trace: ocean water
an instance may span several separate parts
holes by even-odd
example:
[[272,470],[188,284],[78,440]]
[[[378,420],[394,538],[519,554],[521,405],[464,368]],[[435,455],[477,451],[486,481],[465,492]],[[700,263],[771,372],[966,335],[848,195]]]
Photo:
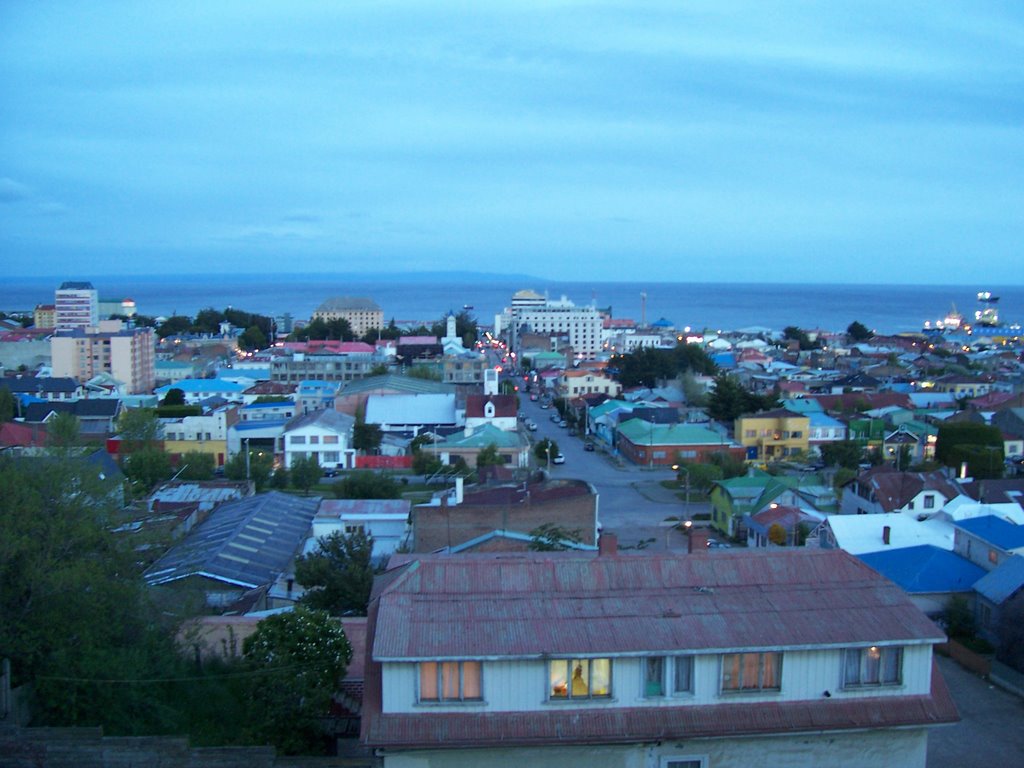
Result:
[[973,316],[978,291],[987,290],[998,296],[1002,322],[1024,322],[1024,285],[927,286],[633,282],[555,282],[534,278],[454,275],[450,277],[405,275],[390,279],[371,279],[337,275],[284,275],[204,275],[5,278],[0,285],[0,311],[27,310],[40,303],[52,303],[54,289],[65,279],[90,280],[104,299],[133,298],[141,314],[167,316],[175,313],[194,315],[199,309],[232,307],[273,316],[289,313],[296,319],[309,318],[318,305],[329,297],[346,295],[370,297],[380,305],[387,320],[394,319],[401,326],[421,321],[434,322],[450,310],[459,311],[466,305],[481,324],[490,325],[519,289],[531,289],[555,299],[564,295],[578,305],[594,304],[601,308],[611,308],[612,316],[652,322],[664,317],[677,328],[728,329],[758,326],[780,329],[792,325],[807,329],[842,330],[855,320],[882,333],[919,330],[924,322],[941,319],[953,305],[967,317]]

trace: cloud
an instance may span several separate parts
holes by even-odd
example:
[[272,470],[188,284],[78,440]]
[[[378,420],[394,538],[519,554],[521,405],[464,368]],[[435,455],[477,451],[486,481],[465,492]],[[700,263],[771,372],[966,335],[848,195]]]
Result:
[[23,201],[29,199],[32,194],[31,189],[27,186],[7,177],[0,177],[0,203],[5,204],[9,204]]

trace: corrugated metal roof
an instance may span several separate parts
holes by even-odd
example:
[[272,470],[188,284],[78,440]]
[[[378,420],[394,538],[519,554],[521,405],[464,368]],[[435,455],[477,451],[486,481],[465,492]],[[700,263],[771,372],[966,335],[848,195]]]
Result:
[[374,516],[393,514],[408,515],[411,504],[410,500],[402,499],[326,499],[321,501],[316,516],[317,520],[326,519],[337,519],[343,516],[353,515]]
[[254,587],[272,583],[283,571],[304,542],[320,499],[293,496],[276,491],[223,504],[215,510],[182,541],[173,547],[144,573],[144,577],[149,585],[163,584],[198,575],[242,586]]
[[1017,555],[1006,560],[995,569],[978,580],[974,585],[974,589],[985,598],[998,605],[1002,603],[1022,588],[1024,588],[1024,557]]
[[425,557],[380,592],[378,627],[373,646],[374,659],[529,657],[570,654],[621,655],[748,648],[806,647],[886,642],[937,642],[943,636],[900,589],[845,552],[818,550],[775,550],[683,556],[564,558],[491,556]]
[[914,547],[868,553],[860,556],[861,560],[911,594],[926,593],[967,592],[986,573],[981,567],[954,553],[928,544]]
[[1024,546],[1024,525],[1017,525],[993,515],[989,515],[960,521],[953,524],[957,527],[991,544],[1005,550],[1015,550]]

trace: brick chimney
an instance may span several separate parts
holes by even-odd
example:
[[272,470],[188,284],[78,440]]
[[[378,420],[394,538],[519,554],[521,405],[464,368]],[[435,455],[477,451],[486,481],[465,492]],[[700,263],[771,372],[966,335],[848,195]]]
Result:
[[891,526],[883,526],[883,534],[882,536],[884,545],[890,545],[891,530]]
[[708,528],[704,527],[691,527],[689,530],[689,535],[688,552],[692,554],[703,553],[707,551],[710,532]]
[[617,542],[617,536],[611,533],[601,532],[598,542],[598,553],[600,557],[617,556],[618,549]]

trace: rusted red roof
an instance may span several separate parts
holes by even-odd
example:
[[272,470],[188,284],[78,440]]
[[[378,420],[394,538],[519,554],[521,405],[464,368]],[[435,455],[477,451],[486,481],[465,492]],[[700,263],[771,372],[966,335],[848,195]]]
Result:
[[485,405],[489,402],[493,404],[495,417],[515,417],[517,413],[516,397],[512,395],[475,395],[467,395],[466,404],[466,416],[470,418],[483,418],[485,414]]
[[368,681],[364,704],[362,740],[372,746],[395,748],[432,747],[456,748],[465,747],[631,743],[686,738],[699,738],[933,725],[958,722],[959,716],[943,679],[933,663],[929,696],[893,696],[852,699],[827,698],[811,701],[740,703],[669,707],[558,710],[554,708],[540,712],[380,714],[378,689]]
[[719,552],[687,556],[537,558],[512,555],[464,555],[457,558],[424,557],[406,566],[400,575],[388,574],[390,583],[378,592],[378,628],[372,639],[373,660],[504,657],[537,658],[550,654],[631,655],[673,651],[711,652],[736,648],[788,648],[838,646],[884,641],[939,642],[944,636],[896,586],[842,550],[786,550]]

